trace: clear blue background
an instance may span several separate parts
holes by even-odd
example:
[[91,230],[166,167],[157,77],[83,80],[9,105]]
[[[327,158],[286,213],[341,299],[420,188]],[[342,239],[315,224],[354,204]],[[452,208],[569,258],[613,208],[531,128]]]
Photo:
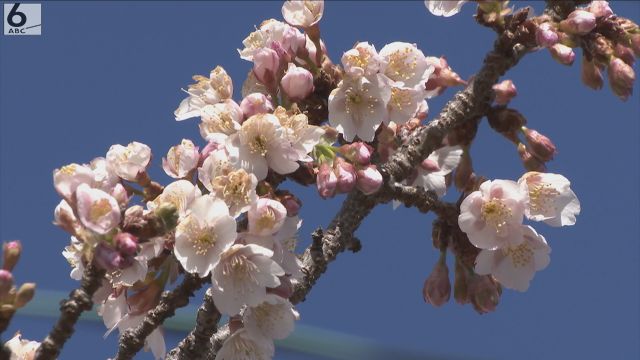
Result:
[[[437,310],[422,301],[421,286],[437,258],[430,241],[431,217],[403,207],[393,213],[388,205],[377,208],[357,233],[364,246],[360,254],[342,254],[299,307],[303,323],[363,336],[387,345],[431,353],[502,359],[637,359],[639,355],[639,168],[638,164],[640,107],[637,93],[623,104],[606,89],[595,93],[580,83],[579,56],[573,68],[556,64],[545,51],[529,55],[506,77],[514,80],[520,94],[511,104],[527,116],[530,126],[553,138],[560,152],[549,168],[570,178],[584,208],[575,227],[556,229],[540,224],[536,226],[553,248],[551,265],[536,276],[527,294],[506,290],[497,312],[481,316],[453,302]],[[266,18],[280,18],[281,1],[258,2],[156,2],[47,2],[42,5],[42,36],[0,38],[0,240],[22,239],[25,250],[15,276],[18,282],[34,281],[44,289],[70,290],[78,285],[68,277],[69,267],[59,252],[68,244],[67,234],[52,225],[53,210],[59,200],[52,186],[51,170],[71,162],[87,162],[97,156],[103,156],[111,144],[138,140],[151,146],[155,155],[152,174],[161,181],[169,181],[160,169],[160,158],[184,137],[199,141],[196,119],[178,124],[171,114],[184,95],[179,89],[190,83],[192,74],[205,74],[216,65],[222,65],[233,78],[238,92],[251,64],[238,58],[236,50],[244,37]],[[495,34],[472,21],[473,5],[466,5],[461,14],[448,19],[431,16],[421,2],[342,2],[329,1],[320,28],[334,62],[357,41],[369,41],[379,48],[392,41],[415,42],[427,55],[446,55],[452,67],[466,79],[479,69],[482,57],[492,44]],[[483,124],[472,150],[477,171],[490,178],[517,179],[523,172],[514,147]],[[116,335],[103,341],[100,324],[81,324],[78,335],[66,345],[61,359],[105,358],[115,352]],[[321,201],[314,191],[286,185],[298,192],[304,201],[301,246],[306,246],[313,227],[327,224],[343,198]],[[6,335],[20,328],[28,339],[42,339],[54,321],[17,317]],[[611,5],[618,14],[640,22],[639,2],[616,2]],[[430,102],[433,117],[455,91],[451,89]],[[168,341],[173,346],[179,337],[170,334]],[[544,4],[535,1],[532,5],[540,12]]]

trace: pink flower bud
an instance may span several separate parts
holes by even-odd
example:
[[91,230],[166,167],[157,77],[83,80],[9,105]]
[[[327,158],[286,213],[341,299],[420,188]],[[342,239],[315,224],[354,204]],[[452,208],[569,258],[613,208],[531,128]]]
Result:
[[635,80],[635,73],[632,67],[619,58],[613,58],[608,67],[609,83],[612,90],[617,96],[623,100],[627,100],[632,93],[633,89],[633,84]]
[[375,165],[369,165],[364,168],[357,171],[357,187],[360,191],[366,195],[372,194],[378,191],[382,185],[383,179],[381,173],[377,169]]
[[535,35],[536,37],[536,43],[541,47],[550,47],[556,44],[559,40],[558,35],[554,28],[550,23],[546,22],[541,24],[537,27]]
[[19,260],[22,250],[22,246],[20,240],[15,240],[3,244],[3,264],[2,269],[9,271],[12,271],[15,266]]
[[446,263],[439,261],[434,268],[424,284],[423,291],[423,295],[424,301],[433,305],[439,307],[448,302],[451,292],[451,284],[449,278],[449,272]]
[[583,10],[574,10],[567,18],[567,19],[560,22],[560,29],[567,33],[578,35],[585,35],[590,32],[595,28],[596,24],[596,17],[593,13]]
[[337,184],[337,178],[335,174],[327,162],[323,162],[320,166],[317,176],[316,183],[318,191],[321,197],[325,199],[333,197],[335,195]]
[[3,269],[1,269],[0,272],[0,299],[4,298],[7,294],[8,296],[9,291],[13,288],[14,282],[13,276],[11,272]]
[[627,64],[631,66],[635,63],[635,55],[632,49],[623,45],[619,44],[618,43],[615,47],[614,51],[614,55],[619,58],[621,59]]
[[470,280],[468,286],[469,297],[476,311],[481,314],[495,311],[500,299],[501,292],[498,285],[491,279],[490,275],[479,276],[475,275]]
[[253,60],[254,64],[253,71],[257,79],[271,91],[275,91],[277,84],[277,74],[280,67],[280,58],[275,50],[268,48],[262,48],[255,53]]
[[529,129],[523,126],[523,131],[527,142],[528,142],[531,153],[544,162],[552,160],[557,151],[555,146],[549,138],[541,134],[535,130]]
[[517,149],[519,155],[525,169],[529,171],[546,172],[546,167],[544,163],[536,157],[529,152],[527,148],[524,144],[520,143]]
[[588,11],[592,13],[595,17],[607,17],[613,15],[613,11],[612,10],[609,6],[608,1],[592,1],[588,7]]
[[313,76],[309,71],[304,68],[295,66],[293,63],[289,63],[289,67],[280,84],[282,89],[291,100],[296,101],[305,99],[314,89],[313,80]]
[[356,172],[354,166],[341,158],[337,158],[334,162],[334,171],[336,175],[337,179],[337,191],[340,193],[348,193],[355,187],[356,183]]
[[137,252],[138,239],[133,235],[125,232],[115,235],[114,242],[117,250],[121,252],[122,254],[132,256],[136,254]]
[[15,308],[21,308],[23,307],[32,300],[35,294],[36,284],[34,283],[23,283],[20,287],[16,293],[14,304]]
[[240,106],[245,118],[248,118],[256,114],[269,113],[273,112],[274,108],[271,102],[267,96],[261,93],[252,93],[248,95],[241,101]]
[[299,212],[302,205],[301,200],[294,195],[290,193],[286,193],[283,195],[278,195],[279,200],[287,211],[287,216],[292,217],[297,216]]
[[581,78],[583,82],[587,86],[592,89],[597,90],[601,89],[603,85],[603,78],[602,73],[598,66],[592,61],[587,60],[586,57],[583,57],[581,72]]
[[636,57],[640,57],[640,34],[634,34],[630,35],[630,44],[629,44],[634,53]]
[[374,149],[369,145],[363,142],[355,142],[355,143],[343,145],[340,149],[340,151],[344,156],[347,159],[354,163],[361,165],[369,165],[371,156],[373,153]]
[[126,267],[125,265],[126,261],[125,259],[119,252],[103,243],[99,243],[96,247],[94,251],[94,260],[98,266],[108,271],[112,271]]
[[575,56],[573,49],[569,47],[559,43],[558,43],[548,48],[552,56],[555,60],[561,64],[566,65],[570,65],[574,62]]
[[517,90],[512,80],[505,80],[495,85],[494,84],[493,89],[495,93],[495,100],[496,104],[501,105],[507,105],[513,97],[517,96]]
[[435,57],[427,57],[426,59],[429,64],[434,66],[434,71],[425,85],[427,91],[432,92],[436,94],[440,94],[448,87],[461,85],[465,85],[467,83],[460,76],[451,69],[444,57],[439,58]]

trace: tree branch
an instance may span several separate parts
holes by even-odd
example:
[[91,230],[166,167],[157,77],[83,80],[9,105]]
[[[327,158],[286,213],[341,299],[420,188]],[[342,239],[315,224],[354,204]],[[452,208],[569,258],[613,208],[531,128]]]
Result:
[[69,294],[69,298],[61,302],[60,309],[61,314],[56,324],[37,350],[35,357],[36,360],[40,360],[53,359],[57,358],[66,341],[70,338],[74,331],[74,326],[80,317],[82,312],[90,310],[93,305],[92,296],[100,286],[105,275],[105,271],[96,267],[95,265],[89,264],[85,269],[80,288],[74,290]]
[[203,303],[198,310],[197,315],[195,328],[191,331],[187,337],[183,339],[177,347],[170,351],[165,360],[193,360],[206,359],[211,350],[211,338],[218,329],[218,323],[221,317],[221,314],[216,307],[213,300],[211,289],[208,289],[203,299]]
[[200,289],[206,281],[206,279],[200,278],[196,275],[186,273],[183,282],[173,290],[164,292],[158,305],[153,309],[148,312],[143,322],[135,328],[126,330],[120,337],[118,353],[115,358],[117,360],[123,360],[132,359],[135,354],[141,350],[147,337],[168,318],[174,315],[176,309],[186,306],[189,302],[189,298],[193,296],[194,292]]

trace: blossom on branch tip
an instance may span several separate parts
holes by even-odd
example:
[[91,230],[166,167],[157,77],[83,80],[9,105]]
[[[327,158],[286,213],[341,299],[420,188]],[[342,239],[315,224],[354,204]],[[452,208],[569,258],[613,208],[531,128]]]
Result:
[[551,23],[546,22],[539,25],[536,29],[535,36],[537,45],[541,47],[550,47],[554,45],[559,41],[559,37],[555,29]]
[[565,32],[570,34],[579,35],[585,35],[587,34],[596,27],[596,16],[592,13],[588,11],[578,9],[570,13],[568,17],[564,20],[560,22],[560,29]]
[[334,196],[337,188],[338,179],[336,174],[331,167],[327,162],[323,162],[320,166],[317,174],[316,183],[319,195],[324,199],[330,198]]
[[137,142],[131,142],[126,147],[120,144],[112,145],[107,153],[106,158],[109,167],[114,171],[116,175],[125,180],[133,182],[137,180],[138,174],[146,172],[146,169],[151,159],[151,150],[147,145]]
[[608,3],[608,1],[591,1],[591,2],[587,8],[588,11],[595,15],[595,17],[607,17],[613,15],[613,12]]
[[166,174],[171,177],[177,179],[184,178],[197,166],[200,156],[197,148],[191,140],[183,139],[179,145],[171,147],[167,154],[166,158],[162,158],[162,166]]
[[577,197],[570,187],[570,183],[568,179],[562,175],[550,173],[528,172],[521,177],[518,182],[523,192],[528,193],[528,199],[525,214],[527,218],[536,221],[543,221],[549,225],[556,227],[574,225],[576,221],[576,217],[580,212],[580,203]]
[[491,274],[499,283],[508,288],[523,292],[527,290],[530,282],[534,278],[535,272],[546,268],[550,260],[549,254],[551,250],[543,236],[538,234],[531,226],[523,225],[523,236],[524,240],[520,245],[502,248],[495,250],[482,250],[478,255],[475,262],[475,272],[480,275],[486,275]]
[[77,211],[80,222],[88,229],[98,234],[102,235],[106,234],[118,226],[121,218],[120,208],[116,200],[110,195],[101,190],[90,188],[87,184],[82,184],[76,189]]
[[286,0],[282,7],[282,13],[283,17],[287,23],[293,26],[304,28],[308,28],[318,23],[322,17],[324,8],[324,0]]
[[421,50],[414,44],[402,42],[394,42],[384,46],[380,51],[379,55],[383,60],[383,74],[395,82],[400,82],[402,87],[423,89],[424,85],[435,68],[427,59]]
[[383,181],[383,178],[381,174],[377,169],[376,165],[367,165],[367,166],[357,171],[357,179],[356,186],[363,194],[368,195],[372,194],[378,191],[382,185]]
[[208,141],[213,134],[221,134],[230,135],[238,131],[243,120],[244,114],[240,105],[230,99],[229,99],[213,105],[207,105],[202,108],[201,117],[201,122],[199,125],[200,135]]
[[216,198],[212,195],[205,195],[194,200],[189,209],[188,215],[178,223],[176,228],[174,254],[185,270],[191,273],[196,273],[201,277],[207,276],[220,259],[220,255],[226,247],[234,242],[237,236],[235,220],[230,216],[227,205],[221,200]]
[[267,295],[266,288],[274,288],[280,285],[279,276],[285,275],[284,269],[272,259],[273,251],[258,245],[250,244],[234,244],[226,249],[221,255],[220,261],[216,265],[212,272],[212,290],[216,306],[223,314],[232,315],[238,314],[244,305],[254,307],[266,300]]
[[210,72],[210,78],[199,75],[194,75],[193,80],[197,82],[189,86],[187,91],[188,97],[184,99],[174,113],[176,120],[180,121],[201,115],[201,109],[207,105],[212,105],[231,97],[233,93],[233,85],[231,79],[223,68],[219,66]]
[[610,86],[615,95],[616,95],[624,101],[626,101],[633,92],[633,85],[636,77],[633,68],[624,62],[622,59],[614,57],[610,62],[608,66],[608,77]]
[[450,300],[451,286],[448,267],[444,261],[438,261],[428,278],[425,281],[423,288],[423,295],[424,301],[429,303],[436,307],[440,307]]
[[222,346],[216,355],[215,360],[270,360],[273,358],[275,351],[273,341],[260,337],[251,336],[245,328],[241,328],[230,335],[224,342]]
[[442,197],[446,193],[447,185],[445,180],[445,176],[452,172],[456,168],[460,162],[463,150],[459,145],[454,146],[446,146],[436,150],[430,154],[428,158],[424,160],[419,167],[417,167],[418,174],[412,185],[423,187],[424,189],[434,191],[438,197]]
[[287,209],[278,201],[266,198],[261,198],[253,203],[247,214],[248,222],[248,232],[253,235],[264,236],[272,235],[279,231],[283,224],[287,215]]
[[522,243],[522,225],[526,204],[527,194],[523,193],[516,182],[508,180],[493,180],[482,183],[479,190],[471,193],[464,199],[460,206],[460,214],[458,218],[458,223],[462,231],[466,233],[471,243],[478,248],[491,250],[511,246],[516,246]]
[[94,172],[87,166],[72,163],[64,166],[62,168],[54,170],[53,175],[54,188],[65,200],[70,201],[73,197],[78,186],[82,184],[87,184],[91,185],[94,179]]
[[384,67],[384,59],[379,55],[374,46],[366,42],[361,42],[356,44],[353,48],[344,53],[341,59],[344,69],[345,74],[352,77],[357,78],[364,76],[368,77],[376,74]]
[[548,48],[550,53],[554,59],[561,64],[566,65],[572,65],[575,58],[575,54],[572,48],[569,47],[560,43],[556,43],[556,44]]
[[429,11],[434,15],[438,16],[449,17],[454,15],[460,12],[461,8],[468,0],[448,0],[444,1],[440,0],[425,0],[425,5]]
[[517,94],[517,90],[512,80],[505,80],[497,84],[493,85],[492,89],[494,90],[495,94],[495,103],[499,105],[507,105],[513,97],[514,98]]
[[258,29],[247,36],[243,41],[244,49],[238,51],[242,59],[250,61],[254,61],[255,54],[260,50],[266,48],[271,48],[273,43],[277,43],[279,47],[283,49],[288,54],[292,56],[296,54],[300,46],[304,46],[305,36],[297,29],[283,22],[272,19],[268,19],[262,23]]

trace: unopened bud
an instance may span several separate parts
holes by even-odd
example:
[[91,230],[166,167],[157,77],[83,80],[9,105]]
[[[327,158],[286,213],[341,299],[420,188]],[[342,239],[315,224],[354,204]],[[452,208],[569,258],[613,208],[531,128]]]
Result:
[[517,110],[509,108],[495,108],[488,112],[487,117],[490,127],[513,141],[517,140],[517,133],[527,122],[525,117]]
[[372,194],[378,191],[382,185],[383,179],[381,174],[377,169],[375,165],[369,165],[364,168],[357,171],[357,187],[360,191],[366,195]]
[[633,51],[636,57],[640,57],[640,34],[631,34],[630,37],[629,43],[630,47]]
[[541,47],[550,47],[556,44],[559,40],[558,34],[550,23],[546,22],[541,24],[537,27],[535,35],[536,37],[536,43]]
[[586,57],[583,57],[581,72],[581,78],[583,82],[587,86],[592,89],[597,90],[601,89],[603,85],[603,78],[602,73],[598,66],[593,61],[589,61]]
[[505,80],[497,84],[492,87],[495,93],[495,100],[496,104],[501,105],[507,105],[513,97],[517,96],[517,90],[514,84],[511,80]]
[[299,198],[287,191],[279,190],[275,192],[279,200],[287,211],[287,216],[292,217],[298,215],[299,211],[302,206],[302,202]]
[[369,165],[374,149],[369,145],[363,142],[356,142],[354,143],[348,144],[341,146],[340,151],[344,156],[347,159],[353,163],[361,165]]
[[340,193],[348,193],[355,187],[356,183],[356,172],[354,166],[350,163],[341,158],[336,158],[334,162],[334,171],[337,178],[337,191]]
[[595,17],[607,17],[613,15],[613,12],[608,3],[608,1],[592,1],[588,7],[587,10],[592,13]]
[[23,307],[32,300],[35,294],[36,284],[34,283],[23,283],[20,287],[16,294],[14,305],[17,308],[21,308]]
[[317,176],[316,182],[318,191],[320,196],[325,199],[333,197],[335,195],[337,184],[337,178],[333,170],[327,162],[323,162],[320,166]]
[[635,55],[632,49],[623,45],[619,44],[617,44],[614,49],[614,52],[615,56],[621,59],[627,64],[632,67],[635,62]]
[[449,301],[451,290],[451,284],[449,278],[449,273],[447,265],[444,261],[438,261],[431,273],[424,283],[423,294],[424,301],[433,305],[439,307]]
[[282,89],[291,100],[296,101],[302,100],[311,94],[314,89],[313,76],[307,69],[295,66],[293,63],[289,63],[288,69],[286,73],[283,77],[280,83]]
[[267,96],[261,93],[252,93],[248,95],[241,101],[240,106],[245,118],[248,118],[256,114],[268,113],[272,112],[274,108],[271,101]]
[[258,81],[260,81],[265,87],[271,91],[275,91],[277,88],[277,76],[280,66],[280,58],[275,50],[264,47],[257,51],[253,58],[254,66],[253,71]]
[[114,241],[117,250],[121,252],[122,254],[132,256],[136,254],[137,252],[138,239],[133,235],[125,232],[115,235]]
[[6,296],[13,287],[14,283],[14,281],[13,276],[11,272],[3,269],[0,269],[0,300]]
[[100,242],[96,247],[94,251],[94,260],[97,265],[101,268],[107,271],[113,271],[122,268],[125,261],[123,256],[119,252],[112,248]]
[[517,149],[519,155],[525,169],[529,171],[546,172],[546,167],[544,163],[536,157],[532,155],[524,144],[520,143]]
[[550,53],[554,59],[561,64],[566,65],[572,65],[575,59],[575,54],[572,48],[559,43],[558,43],[548,48]]
[[619,58],[614,57],[609,64],[608,71],[609,83],[612,90],[617,96],[623,100],[627,100],[632,93],[633,89],[633,84],[635,80],[635,73],[632,67]]
[[451,69],[444,57],[436,58],[438,57],[427,57],[427,62],[434,66],[434,71],[425,85],[427,91],[435,92],[436,94],[440,94],[448,87],[460,85],[464,85],[467,83],[460,76]]
[[609,62],[612,57],[613,57],[614,51],[613,43],[608,39],[604,36],[597,34],[593,40],[589,42],[586,42],[596,61],[604,64]]
[[596,25],[596,16],[592,13],[588,11],[582,10],[574,10],[567,18],[567,19],[560,22],[560,29],[565,32],[572,34],[579,35],[586,35],[594,29]]
[[468,288],[469,294],[469,298],[475,309],[479,314],[482,314],[495,311],[496,308],[499,303],[501,292],[499,288],[499,284],[495,283],[491,278],[490,275],[483,275],[481,276],[475,275],[470,279]]
[[544,162],[552,160],[557,151],[555,146],[551,140],[547,137],[534,130],[523,127],[523,132],[530,149],[531,153]]
[[168,203],[164,203],[157,207],[154,212],[155,214],[161,221],[163,227],[164,233],[172,230],[177,226],[178,220],[178,211],[176,206],[172,204]]
[[15,266],[19,260],[22,250],[22,246],[20,240],[15,240],[3,244],[3,264],[2,268],[5,270],[12,271]]

